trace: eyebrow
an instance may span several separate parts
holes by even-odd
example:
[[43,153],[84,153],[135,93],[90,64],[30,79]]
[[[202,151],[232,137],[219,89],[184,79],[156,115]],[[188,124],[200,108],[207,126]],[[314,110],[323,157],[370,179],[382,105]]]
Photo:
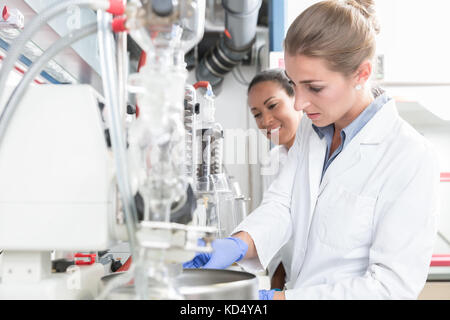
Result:
[[275,96],[273,96],[269,97],[269,98],[265,100],[263,104],[265,105],[267,102],[273,98],[275,98]]
[[[320,82],[323,80],[303,80],[305,81],[300,81],[299,84],[309,84],[315,82]],[[285,70],[285,74],[288,79],[294,83],[295,83],[288,75],[286,71]]]
[[303,81],[298,82],[301,84],[307,84],[315,82],[319,82],[322,80],[305,80]]

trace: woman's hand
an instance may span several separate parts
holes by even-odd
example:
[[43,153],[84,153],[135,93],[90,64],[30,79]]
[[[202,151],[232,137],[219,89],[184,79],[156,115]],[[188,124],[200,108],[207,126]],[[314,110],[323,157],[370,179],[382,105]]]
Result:
[[232,235],[232,237],[240,239],[246,243],[248,247],[248,249],[246,253],[244,258],[247,259],[255,258],[257,257],[257,253],[255,245],[253,240],[250,235],[246,232],[245,231],[241,231]]
[[220,239],[214,240],[212,243],[213,252],[209,253],[200,253],[195,256],[194,259],[183,264],[183,268],[200,268],[223,269],[227,268],[235,262],[241,260],[245,255],[248,249],[247,243],[238,238],[229,237],[231,238]]
[[285,300],[285,295],[284,291],[270,290],[259,290],[259,299],[262,300]]

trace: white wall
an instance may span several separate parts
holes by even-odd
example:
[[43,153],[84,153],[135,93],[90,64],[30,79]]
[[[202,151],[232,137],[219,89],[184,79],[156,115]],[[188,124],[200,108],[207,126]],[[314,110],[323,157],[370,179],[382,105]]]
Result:
[[433,0],[429,1],[417,0],[376,0],[378,16],[381,26],[381,30],[378,41],[378,52],[385,55],[386,81],[423,82],[450,82],[450,43],[447,39],[450,29],[450,20],[447,15],[450,10],[450,0]]
[[[377,15],[381,28],[377,41],[377,53],[385,55],[385,80],[399,82],[450,82],[450,43],[447,39],[450,28],[450,19],[447,18],[450,11],[450,0],[433,0],[429,1],[417,0],[375,0]],[[320,1],[317,0],[285,0],[286,20],[286,31],[295,18],[305,9],[311,5]]]
[[318,2],[320,2],[320,0],[283,0],[285,4],[285,34],[291,24],[300,13],[310,6]]

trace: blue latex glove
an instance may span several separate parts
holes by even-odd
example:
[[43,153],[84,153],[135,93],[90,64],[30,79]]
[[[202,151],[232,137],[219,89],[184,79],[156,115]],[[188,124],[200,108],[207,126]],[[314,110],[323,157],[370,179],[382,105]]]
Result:
[[[212,244],[213,252],[209,253],[200,253],[195,256],[194,259],[183,264],[183,268],[201,268],[220,269],[224,269],[228,267],[237,261],[241,260],[245,255],[248,249],[248,245],[240,239],[231,237],[229,238],[213,240]],[[205,245],[204,240],[198,241],[203,245]]]
[[274,294],[276,290],[259,290],[259,299],[262,300],[273,300]]

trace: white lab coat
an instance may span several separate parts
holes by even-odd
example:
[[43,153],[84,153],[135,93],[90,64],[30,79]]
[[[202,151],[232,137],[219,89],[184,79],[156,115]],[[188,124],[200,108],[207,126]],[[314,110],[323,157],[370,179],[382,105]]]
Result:
[[[269,152],[268,163],[263,166],[262,172],[264,172],[267,174],[262,174],[263,191],[266,192],[273,181],[277,178],[287,159],[288,153],[288,148],[283,145],[277,145],[272,148]],[[273,174],[268,174],[270,172]]]
[[[288,148],[283,145],[279,145],[272,148],[269,153],[269,162],[268,167],[272,168],[276,168],[280,169],[273,174],[268,174],[262,175],[263,187],[264,192],[266,192],[274,180],[277,178],[286,162],[288,154]],[[288,241],[275,255],[270,262],[267,267],[269,277],[272,278],[278,266],[282,261],[286,274],[285,278],[288,283],[289,282],[290,276],[290,268],[292,261],[292,241]]]
[[312,127],[310,119],[303,117],[299,127],[294,145],[290,148],[287,161],[281,173],[265,194],[261,205],[246,218],[235,230],[248,232],[254,241],[258,255],[257,259],[243,260],[239,264],[247,270],[254,271],[266,268],[271,259],[293,234],[293,262],[291,266],[291,280],[285,292],[286,299],[416,299],[424,286],[427,277],[437,226],[439,172],[437,157],[428,142],[399,116],[394,101],[390,99],[350,142],[330,165],[321,182],[321,176],[326,150],[326,139],[320,139]]

